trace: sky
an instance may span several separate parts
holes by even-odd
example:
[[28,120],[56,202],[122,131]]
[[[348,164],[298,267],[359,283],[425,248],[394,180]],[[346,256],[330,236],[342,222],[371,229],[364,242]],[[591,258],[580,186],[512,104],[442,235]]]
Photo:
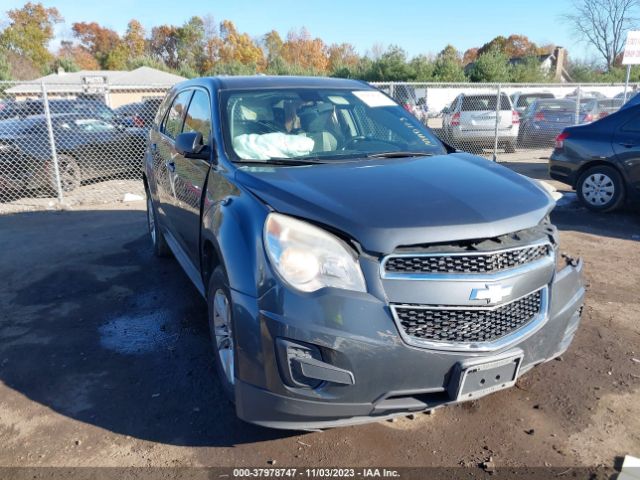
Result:
[[[571,0],[458,0],[454,1],[412,0],[216,0],[92,0],[38,0],[46,6],[55,6],[66,21],[57,28],[58,37],[53,47],[62,39],[71,39],[71,23],[81,21],[95,21],[120,33],[124,32],[127,22],[132,18],[138,19],[146,29],[165,23],[180,24],[193,15],[212,15],[218,22],[224,19],[232,20],[239,30],[257,38],[274,28],[284,36],[290,30],[305,26],[314,37],[320,37],[327,43],[351,42],[361,54],[366,54],[374,44],[388,45],[395,44],[405,49],[411,57],[420,54],[436,54],[449,42],[462,52],[471,47],[479,47],[497,35],[524,34],[538,44],[552,43],[566,47],[573,59],[592,59],[595,55],[593,50],[579,41],[560,15],[571,11]],[[3,16],[6,10],[21,7],[27,0],[2,0],[0,10]]]

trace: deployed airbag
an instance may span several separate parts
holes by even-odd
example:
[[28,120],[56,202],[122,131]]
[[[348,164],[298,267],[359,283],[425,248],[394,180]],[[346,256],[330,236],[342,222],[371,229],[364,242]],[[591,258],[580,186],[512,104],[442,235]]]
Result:
[[241,159],[254,159],[261,160],[280,157],[291,158],[307,155],[313,151],[315,141],[308,137],[300,135],[294,135],[278,132],[264,134],[243,134],[238,136],[233,139],[233,146],[236,153]]

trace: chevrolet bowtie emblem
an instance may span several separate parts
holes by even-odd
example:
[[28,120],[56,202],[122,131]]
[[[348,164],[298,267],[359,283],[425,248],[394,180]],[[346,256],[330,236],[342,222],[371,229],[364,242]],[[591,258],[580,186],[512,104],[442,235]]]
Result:
[[469,299],[472,300],[485,300],[487,304],[495,304],[499,302],[504,298],[510,295],[513,287],[511,286],[495,285],[491,285],[487,284],[486,288],[472,289]]

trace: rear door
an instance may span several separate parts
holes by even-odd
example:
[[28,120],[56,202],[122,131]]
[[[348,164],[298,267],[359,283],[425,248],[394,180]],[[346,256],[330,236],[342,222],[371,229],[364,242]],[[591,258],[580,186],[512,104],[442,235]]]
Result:
[[613,136],[613,149],[633,189],[638,193],[640,192],[640,111],[626,117],[616,129]]
[[[173,160],[175,167],[174,191],[175,197],[175,216],[172,220],[179,241],[182,245],[194,265],[199,266],[200,212],[202,194],[211,164],[210,159],[205,160],[186,158],[176,153]],[[183,125],[182,132],[201,132],[204,145],[212,146],[211,117],[211,101],[208,93],[205,89],[196,88],[187,110]]]

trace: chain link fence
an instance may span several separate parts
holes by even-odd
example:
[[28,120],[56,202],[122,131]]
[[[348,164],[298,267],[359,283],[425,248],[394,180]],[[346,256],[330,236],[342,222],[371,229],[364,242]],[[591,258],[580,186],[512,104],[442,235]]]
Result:
[[498,161],[521,161],[528,158],[548,158],[553,148],[556,137],[565,127],[593,122],[618,110],[626,100],[635,95],[639,85],[630,85],[626,93],[624,84],[546,84],[412,83],[390,82],[373,84],[394,98],[434,131],[441,139],[460,150],[467,151]]
[[[140,179],[147,134],[161,100],[171,85],[118,85],[83,83],[68,83],[0,82],[0,214],[40,209],[52,209],[88,204],[110,203],[141,198],[144,193]],[[594,121],[617,110],[624,102],[624,85],[568,84],[475,84],[397,83],[373,84],[393,97],[445,141],[454,146],[498,161],[523,161],[548,157],[558,134],[567,126]],[[626,94],[630,97],[635,94],[637,86],[633,85]]]
[[171,85],[96,85],[88,83],[62,84],[19,82],[0,82],[0,214],[43,209],[52,209],[88,204],[110,203],[143,197],[144,191],[140,180],[147,134],[162,99]]

